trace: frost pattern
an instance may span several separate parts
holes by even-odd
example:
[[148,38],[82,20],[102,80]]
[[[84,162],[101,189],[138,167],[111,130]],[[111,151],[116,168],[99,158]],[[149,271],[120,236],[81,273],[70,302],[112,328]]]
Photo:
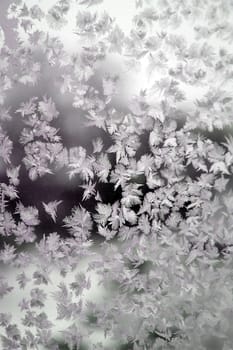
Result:
[[[20,325],[14,322],[14,314],[6,311],[0,313],[0,331],[3,350],[62,349],[56,340],[53,330],[58,320],[69,322],[61,332],[61,338],[67,349],[87,349],[180,350],[207,349],[214,345],[219,350],[230,350],[233,344],[232,327],[233,277],[232,273],[233,233],[233,195],[232,191],[233,153],[232,121],[233,99],[231,88],[233,75],[232,28],[231,16],[233,4],[230,0],[203,1],[195,0],[183,1],[135,0],[130,33],[125,32],[113,17],[101,7],[106,0],[59,0],[44,7],[29,1],[15,0],[9,5],[7,16],[17,22],[16,30],[17,42],[15,49],[8,46],[4,29],[0,27],[0,168],[1,172],[0,195],[0,229],[1,239],[0,260],[3,267],[17,269],[17,275],[11,285],[2,272],[0,278],[0,299],[4,300],[15,291],[25,290],[25,295],[17,306],[21,313]],[[57,93],[69,97],[73,109],[82,113],[82,123],[88,131],[99,130],[89,144],[67,144],[61,127],[63,115],[53,98],[47,92],[20,102],[17,107],[8,105],[10,95],[15,88],[27,89],[39,85],[47,66],[52,71]],[[68,214],[61,218],[60,209],[67,204],[59,197],[35,203],[23,203],[22,177],[32,184],[46,180],[49,187],[57,173],[64,175],[67,182],[74,181],[82,194]],[[105,63],[110,55],[120,56],[125,70],[142,71],[147,83],[128,100],[126,109],[119,107],[116,102],[121,90],[121,75],[115,73],[99,75],[101,63]],[[68,51],[58,34],[65,30],[73,14],[74,20],[73,34],[79,49],[73,54]],[[100,303],[88,298],[88,290],[96,285],[89,272],[94,272],[106,294]],[[60,229],[41,234],[44,217]],[[50,319],[48,301],[51,297],[55,305],[56,321]],[[97,329],[105,333],[103,341],[88,341]],[[89,259],[86,268],[80,269],[81,259]],[[106,345],[106,339],[112,340],[111,345]],[[53,286],[53,294],[47,292]]]

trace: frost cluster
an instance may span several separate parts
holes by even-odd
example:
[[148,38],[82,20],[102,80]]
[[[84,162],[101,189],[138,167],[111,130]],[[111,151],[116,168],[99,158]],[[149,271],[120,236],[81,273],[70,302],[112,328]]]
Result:
[[[117,20],[103,6],[114,0],[63,0],[42,2],[13,0],[7,10],[6,18],[15,23],[15,44],[9,45],[4,27],[0,22],[0,233],[0,299],[3,304],[10,294],[25,294],[19,304],[20,323],[15,321],[14,312],[0,311],[1,350],[60,349],[120,350],[231,350],[233,346],[232,326],[233,318],[233,195],[232,187],[233,171],[233,96],[232,92],[233,70],[232,22],[233,4],[231,0],[202,1],[198,0],[125,0],[122,17],[127,6],[134,6],[130,31],[123,30]],[[59,175],[74,185],[79,193],[72,208],[67,213],[67,203],[57,192],[57,196],[48,200],[41,193],[37,202],[25,200],[25,191],[40,191],[40,185],[46,183],[48,193]],[[73,120],[73,127],[94,135],[89,142],[68,142],[65,136],[65,121],[70,118],[58,103],[61,96],[69,100],[71,111],[82,117]],[[142,73],[145,81],[136,93],[126,98],[126,106],[119,106],[123,75],[130,71],[135,75]],[[98,277],[98,283],[108,292],[102,301],[95,301],[88,292],[96,284],[91,273]],[[120,58],[123,69],[120,74],[114,70],[103,72],[103,67],[109,58]],[[32,95],[47,74],[53,85],[53,94],[44,90]],[[75,52],[70,52],[61,37],[68,26],[70,38],[77,46]],[[54,332],[58,320],[68,321],[68,325],[60,332],[62,344],[57,341]],[[48,299],[52,297],[56,305],[56,319],[50,320]],[[89,341],[96,331],[103,331],[103,340]],[[19,101],[18,94],[19,90],[28,91],[29,96]],[[6,270],[15,272],[14,282],[7,278]],[[85,269],[79,269],[82,260],[89,260]],[[47,225],[52,228],[50,232],[45,229]]]

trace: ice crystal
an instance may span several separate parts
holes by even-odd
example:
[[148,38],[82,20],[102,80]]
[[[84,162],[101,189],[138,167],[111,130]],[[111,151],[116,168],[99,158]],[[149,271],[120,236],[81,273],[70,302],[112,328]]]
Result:
[[[128,30],[124,28],[124,17],[108,7],[111,0],[60,0],[35,4],[29,0],[12,0],[5,14],[5,20],[14,22],[14,42],[10,44],[4,22],[0,24],[0,246],[0,298],[3,303],[0,319],[1,350],[52,349],[121,349],[145,350],[152,349],[210,349],[223,350],[232,348],[232,309],[233,287],[232,264],[233,242],[233,200],[232,183],[233,161],[232,115],[233,99],[231,89],[233,74],[232,32],[232,0],[204,1],[193,0],[187,1],[136,0],[123,5],[130,23]],[[15,308],[21,312],[18,320],[13,309],[17,295],[20,299]]]

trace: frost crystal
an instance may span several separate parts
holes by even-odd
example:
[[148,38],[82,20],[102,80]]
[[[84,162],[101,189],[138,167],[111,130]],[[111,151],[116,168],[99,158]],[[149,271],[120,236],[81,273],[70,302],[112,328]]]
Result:
[[[110,0],[41,0],[38,5],[29,0],[12,0],[1,15],[0,30],[0,260],[0,349],[5,350],[85,349],[180,350],[223,350],[232,348],[233,256],[233,156],[232,115],[233,106],[232,83],[233,74],[232,19],[233,4],[231,0],[202,1],[196,0],[182,1],[140,0],[115,2]],[[7,32],[13,26],[13,32]]]

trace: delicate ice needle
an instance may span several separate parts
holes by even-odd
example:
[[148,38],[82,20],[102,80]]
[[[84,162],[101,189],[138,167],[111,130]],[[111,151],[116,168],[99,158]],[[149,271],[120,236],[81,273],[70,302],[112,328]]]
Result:
[[56,201],[52,201],[46,204],[47,203],[42,202],[44,208],[47,214],[50,215],[53,221],[56,222],[57,213],[57,209],[58,205],[59,205],[63,202],[61,201],[54,200]]

